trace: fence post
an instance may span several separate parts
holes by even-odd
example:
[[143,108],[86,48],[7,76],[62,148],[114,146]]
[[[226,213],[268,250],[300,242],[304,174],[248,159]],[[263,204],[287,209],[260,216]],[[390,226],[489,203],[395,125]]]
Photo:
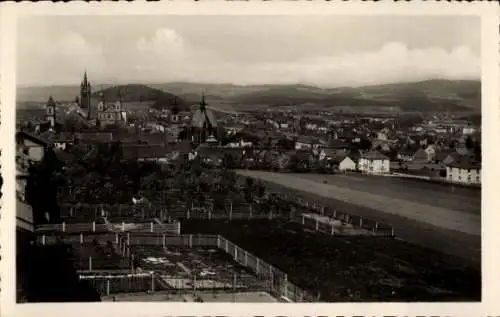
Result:
[[363,226],[363,219],[364,218],[360,217],[360,220],[359,225],[361,229]]
[[46,243],[46,237],[44,233],[42,236],[42,245],[45,245]]
[[127,236],[127,245],[130,245],[130,234],[128,231]]
[[270,264],[269,266],[269,273],[270,289],[272,290],[274,289],[273,274],[273,268]]
[[62,223],[62,232],[63,232],[67,231],[64,229],[66,229],[66,225],[64,221]]
[[106,281],[106,293],[108,297],[110,294],[110,281],[108,278]]
[[375,224],[375,231],[378,231],[378,227],[379,225],[377,221]]
[[334,225],[332,223],[331,228],[331,235],[333,236],[335,233]]
[[181,224],[179,220],[177,223],[177,234],[180,234],[181,232]]
[[249,206],[249,218],[252,219],[253,204],[251,203]]
[[121,231],[124,232],[125,232],[125,223],[122,221]]
[[217,235],[217,246],[220,250],[220,243],[221,245],[220,241],[221,243],[220,239],[221,241],[220,235]]
[[256,257],[256,275],[260,274],[259,273],[259,269],[260,261],[258,257]]
[[305,217],[306,216],[302,215],[302,225],[305,225]]
[[150,231],[153,232],[154,232],[154,224],[152,221],[150,224]]
[[80,233],[80,243],[83,244],[83,233]]
[[237,251],[238,247],[236,245],[234,248],[234,260],[237,261],[237,257],[238,253]]
[[336,219],[336,212],[337,212],[335,208],[333,210],[333,218]]
[[283,289],[282,293],[284,297],[288,299],[288,281],[287,274],[284,274],[283,285]]
[[186,211],[186,219],[190,219],[190,212],[189,207]]
[[154,276],[154,272],[151,272],[151,291],[154,292],[155,290],[155,283]]
[[232,200],[230,203],[230,208],[229,221],[232,221],[232,217],[233,207]]
[[323,216],[324,215],[325,207],[323,204],[321,207],[321,215]]
[[117,245],[119,242],[119,238],[118,233],[115,233],[115,241]]
[[225,239],[225,249],[226,253],[230,253],[228,251],[229,247],[228,246],[228,241],[229,240]]
[[73,208],[75,207],[70,207],[69,209],[70,217],[73,217]]
[[92,226],[92,231],[95,232],[96,230],[96,225],[95,221],[93,221]]
[[212,210],[208,209],[208,220],[211,220],[211,211]]
[[244,264],[246,268],[248,265],[248,253],[245,249],[244,256]]
[[189,236],[189,247],[192,248],[192,242],[193,238],[192,240],[193,237],[191,233]]
[[394,237],[395,235],[394,228],[391,228],[391,237]]
[[318,231],[319,229],[319,221],[316,217],[315,222],[315,230]]
[[89,264],[88,262],[89,268],[89,272],[93,271],[92,270],[92,258],[90,255],[89,260]]

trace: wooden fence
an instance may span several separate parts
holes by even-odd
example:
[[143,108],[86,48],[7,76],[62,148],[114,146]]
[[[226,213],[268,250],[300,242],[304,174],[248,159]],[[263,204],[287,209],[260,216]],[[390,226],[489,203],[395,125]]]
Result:
[[95,221],[87,223],[74,223],[48,224],[40,225],[36,227],[36,232],[56,232],[79,233],[85,233],[92,232],[96,233],[115,232],[146,232],[161,233],[173,235],[180,234],[180,222],[170,223],[163,223],[159,224],[154,222],[144,223],[112,223],[98,224]]
[[[130,247],[137,246],[173,246],[190,248],[200,246],[207,246],[216,247],[232,257],[235,261],[251,270],[263,283],[265,290],[278,298],[283,298],[293,302],[315,302],[315,297],[290,282],[286,273],[269,264],[223,237],[219,235],[179,235],[173,236],[153,233],[147,234],[126,232],[128,233],[100,234],[88,234],[57,236],[40,235],[37,240],[42,244],[67,243],[85,243],[96,240],[112,241],[118,253],[131,264],[136,256]],[[138,291],[155,291],[159,275],[155,273],[150,273],[144,277],[138,278],[132,274],[129,281],[123,276],[118,284],[112,284],[113,278],[95,278],[93,283],[101,294],[105,295],[113,293],[115,289],[134,289]],[[92,271],[92,265],[90,265],[88,274]]]

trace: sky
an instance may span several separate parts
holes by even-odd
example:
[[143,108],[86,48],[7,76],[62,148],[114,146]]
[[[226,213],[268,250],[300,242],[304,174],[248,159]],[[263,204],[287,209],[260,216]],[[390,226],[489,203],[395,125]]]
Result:
[[79,83],[85,70],[93,83],[108,84],[180,82],[250,84],[308,84],[323,87],[355,86],[434,79],[479,79],[481,67],[480,52],[480,21],[478,17],[458,16],[236,16],[177,16],[39,16],[20,19],[18,26],[17,63],[17,81],[20,86],[55,85],[71,85]]

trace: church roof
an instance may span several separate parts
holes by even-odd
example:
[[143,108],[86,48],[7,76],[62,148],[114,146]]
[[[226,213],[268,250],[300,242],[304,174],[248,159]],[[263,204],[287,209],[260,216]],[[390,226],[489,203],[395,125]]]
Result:
[[201,108],[196,110],[193,115],[191,122],[191,127],[201,128],[205,126],[205,124],[209,125],[213,128],[214,128],[218,127],[216,119],[212,111],[208,109],[201,107]]

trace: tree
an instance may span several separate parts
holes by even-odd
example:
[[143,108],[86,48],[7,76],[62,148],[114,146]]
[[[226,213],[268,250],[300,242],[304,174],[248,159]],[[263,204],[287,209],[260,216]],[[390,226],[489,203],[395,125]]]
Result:
[[236,167],[236,163],[232,155],[228,153],[224,153],[223,160],[223,168],[228,169],[232,169]]
[[27,203],[32,207],[34,222],[35,224],[52,223],[56,223],[60,222],[60,212],[57,200],[57,188],[62,182],[61,172],[63,164],[59,161],[52,148],[47,148],[42,161],[35,165],[31,165],[28,169],[28,176],[25,190]]
[[245,181],[246,184],[245,189],[245,196],[247,201],[250,202],[252,199],[253,187],[254,183],[254,179],[250,177],[247,177]]
[[467,149],[474,149],[475,145],[474,141],[472,140],[471,136],[467,136],[465,140],[465,144]]

